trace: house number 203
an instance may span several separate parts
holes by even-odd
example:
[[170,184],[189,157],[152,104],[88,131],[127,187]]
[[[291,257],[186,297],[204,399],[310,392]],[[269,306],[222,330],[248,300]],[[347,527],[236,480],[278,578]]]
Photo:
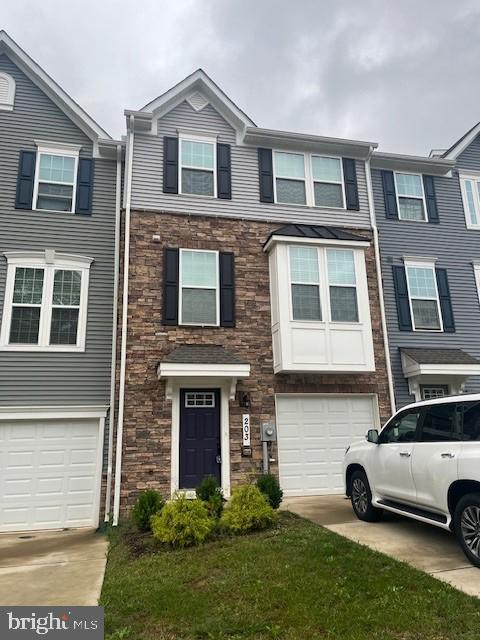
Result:
[[242,419],[242,440],[243,446],[248,447],[251,445],[250,436],[250,414],[243,414]]

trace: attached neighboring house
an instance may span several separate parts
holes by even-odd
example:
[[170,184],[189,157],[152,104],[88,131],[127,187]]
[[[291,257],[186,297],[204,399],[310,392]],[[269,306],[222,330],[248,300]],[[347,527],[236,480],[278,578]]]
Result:
[[480,125],[477,125],[449,149],[433,152],[428,158],[375,153],[371,161],[375,208],[379,232],[389,341],[397,407],[418,400],[465,392],[478,392],[480,388],[480,302]]
[[0,531],[97,526],[99,519],[102,470],[111,384],[115,265],[115,230],[119,212],[119,190],[121,171],[118,146],[4,31],[0,32],[0,446]]
[[[232,486],[257,476],[267,462],[279,478],[286,495],[312,495],[342,492],[341,462],[346,445],[391,413],[379,293],[365,165],[375,145],[369,142],[336,139],[258,128],[201,69],[138,111],[126,111],[128,133],[126,155],[126,290],[128,294],[119,368],[120,397],[117,451],[117,482],[122,481],[115,508],[127,509],[142,489],[153,486],[168,496],[179,489],[192,491],[207,474],[216,476],[228,497]],[[269,444],[265,461],[260,435],[262,427],[267,439],[270,423],[277,424],[278,445]]]

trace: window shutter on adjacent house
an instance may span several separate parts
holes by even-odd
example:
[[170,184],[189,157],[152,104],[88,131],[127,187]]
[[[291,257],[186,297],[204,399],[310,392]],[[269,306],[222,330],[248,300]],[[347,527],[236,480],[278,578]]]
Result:
[[229,144],[223,144],[217,143],[217,197],[220,199],[232,199],[231,182],[231,148]]
[[392,171],[383,170],[381,171],[383,188],[386,218],[393,219],[398,219],[398,212],[394,176]]
[[455,325],[448,281],[446,269],[436,268],[436,275],[439,299],[443,322],[443,328],[445,332],[455,332]]
[[79,158],[78,164],[77,179],[76,206],[74,211],[78,214],[91,215],[93,190],[94,172],[94,160],[91,158]]
[[260,195],[260,202],[274,203],[273,176],[273,165],[272,150],[265,148],[258,148],[259,181]]
[[219,252],[219,259],[220,285],[220,325],[223,327],[235,327],[235,285],[234,262],[234,254],[230,252]]
[[23,150],[20,151],[18,171],[15,208],[20,209],[32,209],[32,205],[36,163],[36,151],[29,151]]
[[163,192],[165,193],[178,194],[178,138],[172,137],[164,137],[163,180]]
[[166,248],[164,255],[164,271],[163,320],[163,325],[178,325],[179,279],[179,250],[175,248]]
[[397,308],[397,312],[399,328],[402,331],[412,331],[412,324],[409,301],[406,274],[404,266],[393,266],[393,276],[394,286]]
[[428,222],[433,223],[439,223],[439,217],[436,199],[435,191],[434,180],[433,176],[425,175],[423,177],[423,181],[425,196],[427,212]]
[[356,168],[356,164],[354,159],[342,158],[345,189],[346,205],[346,210],[359,210],[359,201]]

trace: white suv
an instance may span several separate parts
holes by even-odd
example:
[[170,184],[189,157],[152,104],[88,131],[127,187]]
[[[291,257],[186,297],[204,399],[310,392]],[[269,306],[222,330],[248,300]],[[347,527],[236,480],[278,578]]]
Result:
[[368,432],[366,440],[351,445],[346,451],[344,463],[344,476],[347,496],[351,497],[353,509],[359,519],[370,522],[378,520],[385,509],[454,532],[468,559],[480,568],[480,394],[472,394],[415,403],[401,409],[386,424],[380,433],[373,429]]

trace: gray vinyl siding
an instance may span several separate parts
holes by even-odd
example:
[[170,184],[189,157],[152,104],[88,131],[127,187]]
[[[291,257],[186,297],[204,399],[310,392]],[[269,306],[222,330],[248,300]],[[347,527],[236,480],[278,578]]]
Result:
[[[367,229],[370,225],[364,164],[361,160],[356,162],[360,207],[360,211],[331,210],[302,206],[260,203],[259,190],[257,148],[237,145],[235,131],[210,104],[198,113],[185,101],[159,119],[157,135],[135,133],[132,191],[132,208],[167,211],[176,213],[239,217],[244,219],[277,221],[283,223],[323,224]],[[207,132],[219,137],[217,142],[231,144],[232,188],[232,200],[227,200],[163,193],[163,136],[177,136],[179,129]]]
[[[459,348],[480,359],[480,305],[474,276],[473,263],[480,262],[480,231],[466,229],[465,218],[458,174],[455,170],[452,177],[434,177],[440,223],[436,224],[386,219],[380,170],[371,170],[376,214],[379,232],[387,321],[397,406],[402,406],[415,399],[408,392],[408,384],[402,371],[399,349],[405,347]],[[400,331],[398,327],[397,310],[393,284],[392,265],[403,265],[402,256],[422,256],[435,258],[437,267],[446,269],[447,273],[456,328],[455,333],[412,332]],[[457,166],[480,171],[480,141],[478,137],[458,159]],[[471,377],[467,379],[466,392],[480,392],[480,377]]]
[[0,55],[0,69],[12,75],[16,82],[15,106],[12,112],[0,111],[0,319],[3,309],[7,262],[2,253],[6,250],[43,250],[47,248],[62,252],[92,257],[94,261],[90,270],[86,347],[85,353],[0,352],[0,406],[49,405],[58,406],[97,404],[105,405],[109,403],[112,323],[116,162],[95,159],[95,178],[92,216],[34,211],[18,210],[14,209],[19,153],[21,149],[35,150],[34,140],[38,139],[82,145],[81,155],[92,156],[92,143],[78,127],[34,84],[4,55]]

